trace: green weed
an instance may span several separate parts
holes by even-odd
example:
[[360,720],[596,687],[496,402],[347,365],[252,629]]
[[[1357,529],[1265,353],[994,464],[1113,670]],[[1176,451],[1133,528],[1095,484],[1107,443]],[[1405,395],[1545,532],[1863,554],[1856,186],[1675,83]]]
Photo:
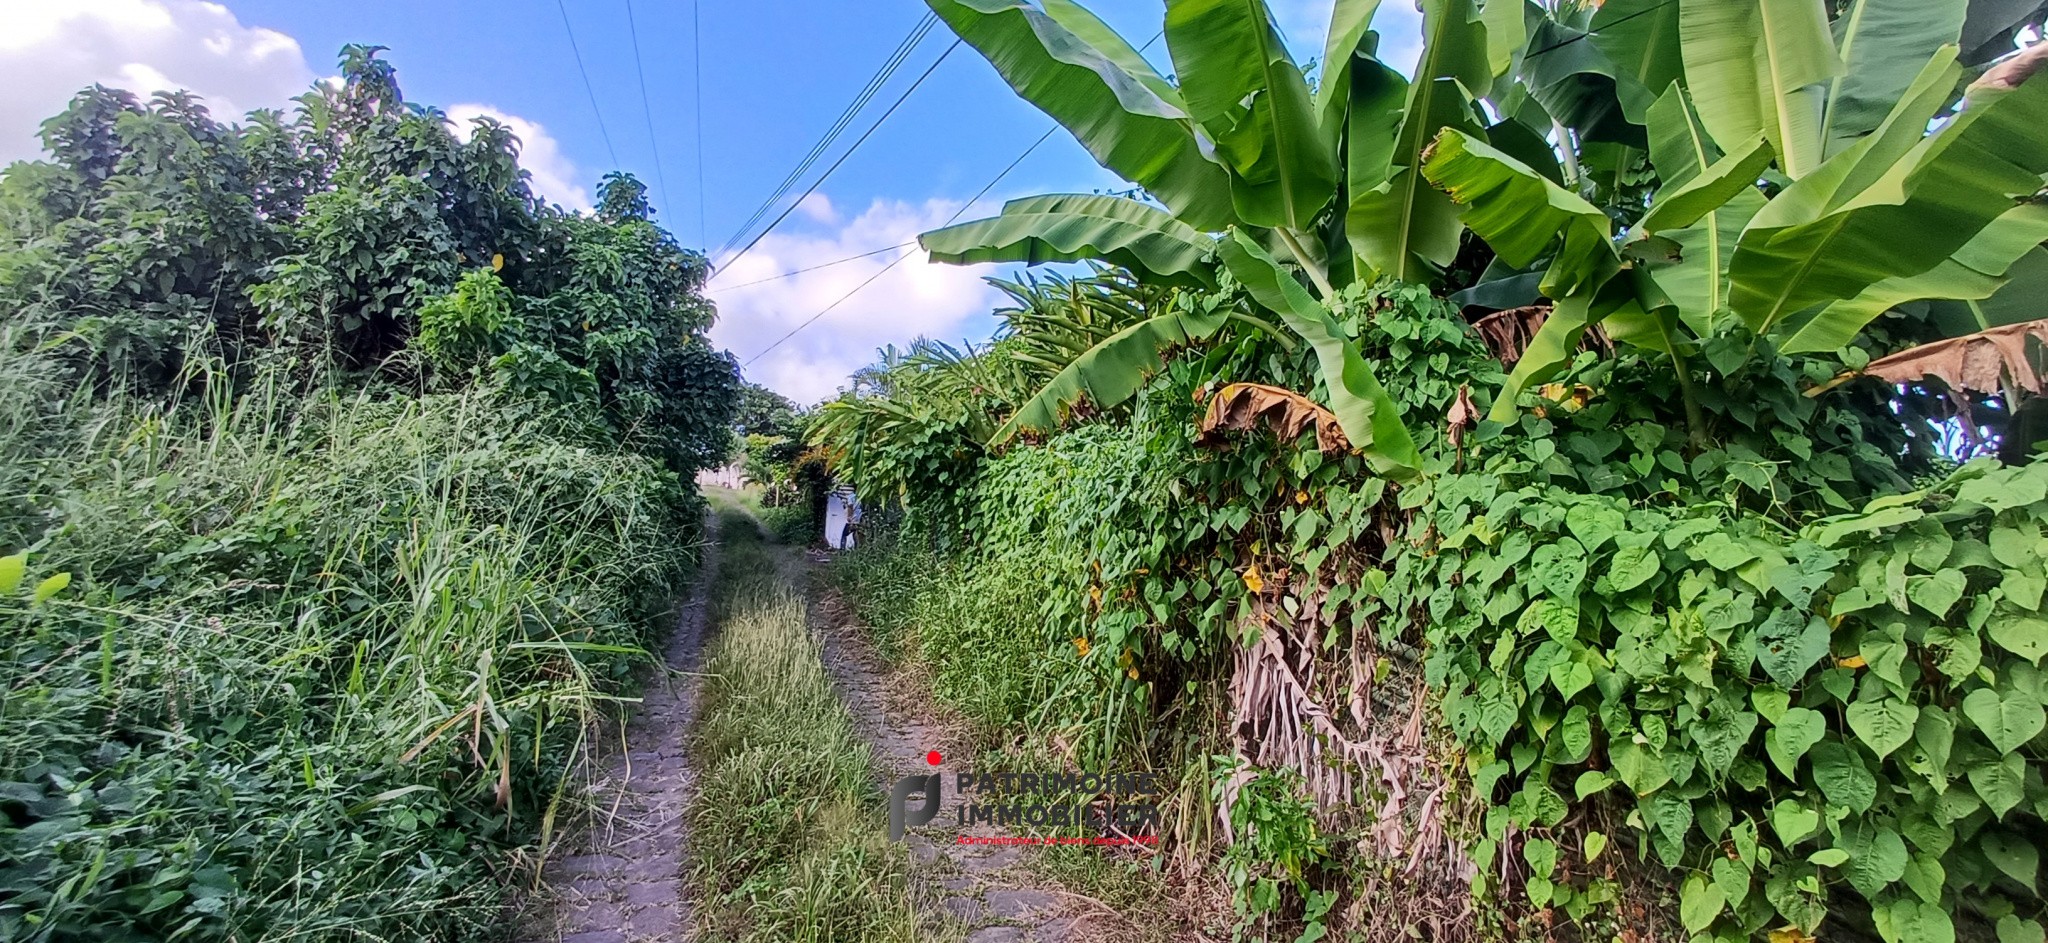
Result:
[[[72,395],[45,361],[0,337],[0,454],[7,455],[0,529],[9,550],[27,550],[27,587],[61,572],[70,584],[43,603],[6,593],[0,615],[0,939],[84,940],[146,937],[457,939],[493,933],[521,849],[542,830],[584,746],[583,735],[622,687],[688,564],[695,503],[653,460],[577,443],[548,418],[482,393],[395,399],[325,394],[308,400],[259,379],[240,397],[202,396],[168,407],[122,398],[96,403]],[[195,385],[221,390],[218,376],[199,372]]]
[[922,941],[908,889],[908,858],[886,841],[879,796],[871,779],[872,756],[833,687],[818,644],[808,630],[804,603],[797,591],[775,575],[776,563],[751,517],[738,509],[721,513],[723,557],[711,614],[719,634],[707,654],[702,704],[692,743],[700,764],[700,786],[692,810],[692,881],[702,893],[706,932],[716,939],[794,941]]

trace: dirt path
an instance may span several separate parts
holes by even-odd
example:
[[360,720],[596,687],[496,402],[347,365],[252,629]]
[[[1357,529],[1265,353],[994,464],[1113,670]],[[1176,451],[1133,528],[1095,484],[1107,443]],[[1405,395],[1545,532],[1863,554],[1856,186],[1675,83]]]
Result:
[[534,943],[634,943],[658,940],[672,943],[693,938],[693,916],[682,877],[687,831],[687,807],[694,780],[686,742],[696,708],[697,680],[688,674],[698,668],[706,633],[707,601],[718,568],[717,517],[707,517],[706,545],[695,586],[664,649],[661,670],[647,680],[642,700],[634,709],[619,743],[602,759],[583,796],[593,811],[569,827],[569,836],[555,850],[541,875],[553,905],[522,939]]
[[[911,830],[908,839],[919,887],[916,899],[932,903],[934,921],[964,934],[965,943],[1081,943],[1116,936],[1113,926],[1123,920],[1094,900],[1066,892],[1032,874],[1031,858],[1039,849],[957,844],[958,835],[989,836],[1006,833],[984,826],[962,829],[945,813],[931,825]],[[874,745],[883,788],[905,775],[930,773],[926,753],[936,750],[948,758],[941,768],[948,803],[957,795],[955,744],[935,719],[916,686],[890,670],[860,631],[848,605],[816,570],[824,554],[785,551],[784,572],[795,585],[806,586],[813,628],[824,643],[826,665],[864,736]]]

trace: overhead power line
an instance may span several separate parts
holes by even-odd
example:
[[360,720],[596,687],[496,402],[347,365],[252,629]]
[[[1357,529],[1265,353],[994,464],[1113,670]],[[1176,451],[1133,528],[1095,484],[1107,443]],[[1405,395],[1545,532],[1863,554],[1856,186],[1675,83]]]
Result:
[[[893,259],[881,269],[811,317],[744,362],[743,367],[750,365],[822,318],[915,253],[906,253]],[[969,200],[961,205],[939,228],[950,226],[1021,164],[1030,154],[1052,137],[1059,128],[1056,124],[986,184]],[[915,241],[893,248],[905,248],[915,245]],[[877,254],[885,249],[867,255]]]
[[729,251],[747,235],[831,148],[856,117],[896,73],[937,22],[936,16],[929,13],[919,20],[807,153],[721,247],[720,252]]
[[898,249],[906,248],[917,243],[913,241],[882,248],[784,273],[730,286],[706,287],[707,292],[727,291],[766,283],[834,266]]
[[702,67],[702,46],[700,36],[699,0],[692,0],[691,6],[694,78],[693,83],[694,103],[693,110],[697,181],[697,206],[699,221],[699,246],[708,251],[708,241],[705,222],[705,182],[703,120]]
[[574,35],[573,28],[563,0],[556,1],[575,62],[614,169],[619,167],[620,163],[603,119],[600,107]]
[[[908,253],[893,260],[863,282],[744,362],[743,366],[750,365],[820,319],[869,285],[906,258]],[[1060,126],[1056,124],[1046,132],[985,185],[971,198],[954,212],[940,228],[952,225],[970,208],[977,203],[1059,130]],[[1138,51],[1141,55],[1165,35],[1162,29]],[[865,254],[870,255],[889,250],[885,249]],[[906,244],[895,248],[907,247],[912,244]],[[798,273],[792,272],[776,278]],[[851,261],[851,258],[837,261]]]
[[649,102],[632,0],[625,1],[633,50],[636,73],[646,126],[655,162],[656,177],[660,190],[659,194],[664,213],[671,210],[670,191],[665,179],[665,171]]
[[855,142],[851,145],[795,200],[791,202],[780,214],[741,249],[724,263],[729,266],[741,258],[771,232],[811,195],[871,137],[963,42],[957,38],[890,106]]

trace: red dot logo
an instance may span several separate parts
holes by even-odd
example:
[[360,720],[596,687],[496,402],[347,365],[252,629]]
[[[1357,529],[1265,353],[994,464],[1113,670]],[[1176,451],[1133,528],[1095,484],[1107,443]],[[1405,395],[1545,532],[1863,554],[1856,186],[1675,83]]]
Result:
[[925,759],[929,765],[936,766],[940,765],[943,759],[941,753],[937,751],[931,751],[926,754]]

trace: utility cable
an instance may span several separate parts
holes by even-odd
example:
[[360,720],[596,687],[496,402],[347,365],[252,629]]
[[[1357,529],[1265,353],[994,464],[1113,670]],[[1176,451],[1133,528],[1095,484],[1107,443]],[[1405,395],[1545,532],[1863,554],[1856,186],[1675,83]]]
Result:
[[556,0],[576,65],[580,74],[614,169],[621,166],[603,119],[594,90],[574,35],[569,15],[563,0]]
[[665,213],[671,208],[669,187],[666,183],[664,166],[652,117],[637,31],[637,26],[632,0],[625,1],[634,56],[634,61],[645,122],[655,162],[657,182],[660,188],[660,198]]
[[704,291],[711,292],[732,290],[757,285],[790,277],[899,249],[906,248],[916,244],[916,240],[859,254],[784,273],[730,286],[707,287]]
[[[914,253],[906,253],[894,259],[863,282],[744,362],[743,367],[750,365],[832,311]],[[974,197],[961,205],[939,228],[950,226],[1013,171],[1033,152],[1061,128],[1056,125],[1050,129],[977,192]],[[891,248],[906,248],[916,243],[914,242]],[[874,255],[887,249],[866,254]]]
[[864,109],[895,74],[937,23],[936,16],[928,13],[915,24],[908,35],[903,39],[808,152],[722,246],[720,252],[730,251],[816,164],[846,130],[860,111]]
[[[815,322],[876,280],[883,274],[908,257],[908,253],[893,260],[872,276],[820,311],[744,362],[743,366],[750,365]],[[1055,124],[985,185],[971,198],[957,209],[940,228],[950,226],[1020,165],[1027,158],[1048,140],[1061,128]],[[1141,55],[1162,38],[1164,34],[1163,29],[1138,50]],[[856,258],[877,254],[888,249],[867,253]],[[916,243],[914,242],[891,248],[905,248]],[[838,262],[851,261],[851,259],[843,259]],[[758,284],[758,281],[745,284]],[[775,280],[772,278],[759,281]],[[826,265],[839,264],[835,262]]]
[[765,228],[735,254],[722,264],[728,267],[742,257],[785,220],[869,139],[936,70],[963,43],[957,38],[891,105],[886,111],[815,180],[805,192],[792,202]]
[[697,206],[700,230],[698,244],[708,250],[705,217],[705,185],[702,78],[702,46],[700,36],[699,0],[692,0],[691,6],[694,78],[693,82],[694,104],[693,109],[697,180]]

